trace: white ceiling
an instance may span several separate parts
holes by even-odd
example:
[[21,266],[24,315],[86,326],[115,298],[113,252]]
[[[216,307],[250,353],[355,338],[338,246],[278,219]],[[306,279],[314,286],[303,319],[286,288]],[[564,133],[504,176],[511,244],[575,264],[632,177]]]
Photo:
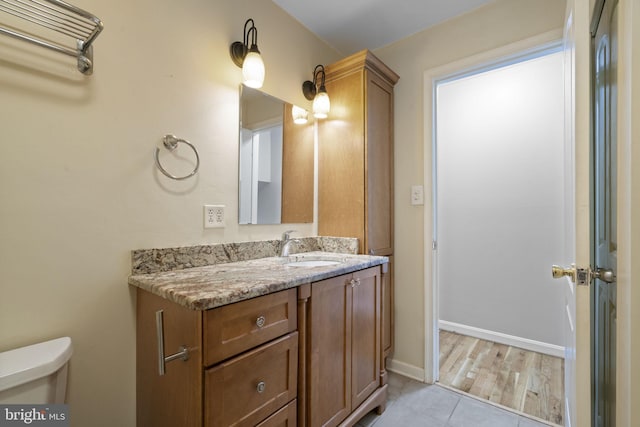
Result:
[[479,7],[494,0],[271,0],[343,55],[348,55],[363,49],[376,49],[421,31],[436,24]]

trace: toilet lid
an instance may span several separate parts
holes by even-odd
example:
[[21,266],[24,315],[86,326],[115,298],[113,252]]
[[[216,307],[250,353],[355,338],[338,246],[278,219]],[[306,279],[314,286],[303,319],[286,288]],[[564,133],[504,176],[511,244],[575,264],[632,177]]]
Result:
[[71,339],[67,337],[60,338],[0,353],[0,392],[5,390],[51,374],[57,371],[69,361],[72,353]]

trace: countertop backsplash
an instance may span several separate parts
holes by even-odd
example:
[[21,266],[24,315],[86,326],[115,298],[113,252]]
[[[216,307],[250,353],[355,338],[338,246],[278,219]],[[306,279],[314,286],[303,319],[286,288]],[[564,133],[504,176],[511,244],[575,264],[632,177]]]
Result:
[[[280,255],[281,240],[267,240],[263,241],[244,242],[169,248],[142,249],[132,250],[132,275],[170,271],[226,263],[251,260],[276,256]],[[358,238],[328,237],[321,236],[315,237],[302,237],[298,238],[294,237],[295,242],[291,246],[291,254],[317,251],[350,254],[358,254]]]

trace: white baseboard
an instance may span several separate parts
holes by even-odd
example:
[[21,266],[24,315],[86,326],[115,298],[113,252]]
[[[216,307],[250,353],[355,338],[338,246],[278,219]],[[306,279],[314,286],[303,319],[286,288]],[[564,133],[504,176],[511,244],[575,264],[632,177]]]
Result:
[[565,347],[537,341],[515,336],[465,325],[447,321],[439,320],[438,325],[440,329],[494,342],[521,348],[532,351],[557,357],[564,358]]
[[425,382],[425,369],[399,361],[392,359],[388,359],[386,367],[387,370],[421,382]]

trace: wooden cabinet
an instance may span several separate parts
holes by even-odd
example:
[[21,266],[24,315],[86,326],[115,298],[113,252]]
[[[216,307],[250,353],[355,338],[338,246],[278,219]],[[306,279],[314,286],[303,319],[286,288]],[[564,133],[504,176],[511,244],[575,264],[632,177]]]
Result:
[[[337,426],[349,419],[354,422],[375,407],[384,410],[386,399],[386,385],[381,384],[381,299],[381,276],[379,266],[311,284],[308,313],[306,368],[307,375],[306,392],[307,403],[305,424],[309,427]],[[351,421],[346,421],[346,425],[352,425]]]
[[360,251],[365,254],[390,255],[393,251],[393,88],[399,77],[370,52],[365,50],[326,67],[326,88],[331,100],[331,112],[329,118],[319,123],[319,155],[318,234],[323,235],[345,237],[358,237],[360,244]]
[[[369,51],[364,50],[326,67],[326,88],[331,100],[331,110],[329,118],[319,123],[318,208],[318,234],[327,236],[358,237],[360,244],[360,253],[387,256],[393,255],[394,202],[393,171],[393,87],[400,77]],[[385,333],[384,357],[388,356],[393,346],[393,275],[389,274],[384,285],[383,317]]]
[[[263,426],[296,426],[298,350],[297,313],[297,289],[291,289],[205,311],[190,310],[138,288],[137,295],[137,426],[142,427],[181,426],[185,427]],[[159,376],[158,337],[156,314],[159,310],[163,312],[163,332],[165,357],[175,353],[183,346],[189,350],[189,358],[184,361],[179,359],[166,363],[166,373]]]
[[[137,427],[219,427],[236,426],[285,427],[354,426],[360,418],[373,409],[385,411],[387,388],[382,349],[385,339],[382,329],[384,284],[388,271],[384,264],[259,297],[205,311],[192,310],[138,288],[137,295]],[[165,375],[159,375],[159,336],[163,336],[165,357],[187,348],[188,358],[165,362]],[[158,323],[158,312],[162,312],[162,321]]]

